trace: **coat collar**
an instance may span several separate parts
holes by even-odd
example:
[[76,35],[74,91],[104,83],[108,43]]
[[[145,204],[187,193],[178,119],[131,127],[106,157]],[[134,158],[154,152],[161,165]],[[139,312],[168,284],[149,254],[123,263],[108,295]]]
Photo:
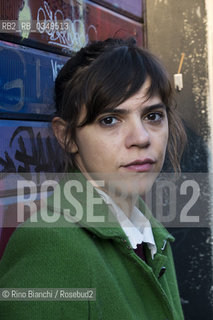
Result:
[[[55,211],[59,210],[60,214],[66,215],[66,211],[64,209],[70,210],[70,212],[74,213],[70,223],[77,223],[80,227],[84,227],[89,231],[99,237],[104,239],[111,238],[127,238],[123,230],[105,202],[103,200],[93,186],[80,171],[76,170],[71,173],[66,173],[59,185],[59,189],[61,200],[57,209],[55,204],[50,202],[54,200],[50,196],[49,206]],[[153,217],[151,212],[142,199],[139,197],[138,207],[149,220],[151,224],[155,241],[157,245],[158,253],[164,246],[165,248],[166,241],[174,241],[174,237]],[[82,217],[79,215],[76,220],[76,212],[82,212]]]

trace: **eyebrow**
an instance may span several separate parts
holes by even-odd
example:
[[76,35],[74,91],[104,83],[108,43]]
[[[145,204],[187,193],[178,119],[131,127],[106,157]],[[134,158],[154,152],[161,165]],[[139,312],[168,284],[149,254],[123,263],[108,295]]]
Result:
[[[109,108],[104,110],[103,109],[103,114],[108,113],[118,114],[122,115],[126,115],[132,112],[131,111],[131,110],[119,108],[120,109],[114,108]],[[144,107],[142,111],[143,111],[144,114],[155,110],[158,109],[162,109],[166,110],[166,106],[162,103],[158,103],[160,104],[156,104]]]

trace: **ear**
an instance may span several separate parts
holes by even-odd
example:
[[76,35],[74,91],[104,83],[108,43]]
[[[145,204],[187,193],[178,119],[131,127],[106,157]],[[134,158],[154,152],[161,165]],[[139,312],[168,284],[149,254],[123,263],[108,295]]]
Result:
[[[55,135],[59,143],[64,150],[65,148],[66,130],[67,126],[67,122],[62,119],[63,118],[58,117],[54,117],[52,121],[52,128]],[[78,148],[75,142],[70,139],[70,143],[66,151],[67,151],[71,153],[76,153],[78,152]]]

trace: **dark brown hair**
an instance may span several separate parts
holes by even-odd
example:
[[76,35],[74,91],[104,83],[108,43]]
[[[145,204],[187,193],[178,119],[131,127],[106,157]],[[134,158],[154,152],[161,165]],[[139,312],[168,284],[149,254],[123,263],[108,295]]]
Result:
[[[109,108],[115,108],[137,92],[149,76],[151,84],[147,94],[147,99],[154,95],[158,94],[166,107],[169,126],[169,137],[167,149],[169,159],[175,171],[180,170],[180,158],[182,154],[186,138],[184,129],[181,121],[174,106],[172,87],[167,73],[159,60],[148,51],[137,47],[135,40],[132,38],[127,40],[117,39],[108,39],[104,41],[97,41],[90,44],[80,50],[74,57],[70,58],[60,71],[55,82],[55,95],[56,115],[66,121],[67,126],[64,144],[66,151],[71,139],[75,140],[76,128],[92,123],[98,116]],[[86,117],[79,125],[79,119],[84,105],[86,108]],[[73,166],[75,166],[75,154],[68,154],[69,162]]]

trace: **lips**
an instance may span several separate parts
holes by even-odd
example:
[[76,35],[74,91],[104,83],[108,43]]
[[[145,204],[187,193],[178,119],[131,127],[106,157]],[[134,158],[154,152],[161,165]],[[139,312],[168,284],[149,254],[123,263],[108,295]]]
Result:
[[141,172],[147,172],[151,170],[155,162],[154,160],[150,158],[145,158],[147,159],[141,159],[143,160],[138,159],[123,166],[125,168],[128,170],[132,171]]

